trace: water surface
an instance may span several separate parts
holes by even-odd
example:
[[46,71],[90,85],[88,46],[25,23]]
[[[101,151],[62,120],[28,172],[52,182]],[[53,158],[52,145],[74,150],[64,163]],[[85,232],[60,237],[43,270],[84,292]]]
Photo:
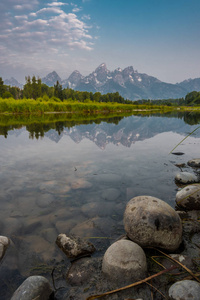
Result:
[[[33,123],[25,126],[21,125],[1,126],[0,145],[0,234],[10,237],[13,243],[1,266],[0,273],[2,279],[0,299],[8,299],[23,279],[30,275],[43,273],[50,277],[52,269],[65,258],[55,244],[56,237],[60,233],[73,233],[91,240],[97,247],[97,255],[102,255],[110,243],[124,233],[123,224],[123,215],[126,204],[131,198],[140,195],[149,195],[157,197],[165,201],[174,208],[175,196],[178,189],[174,181],[175,174],[181,170],[175,164],[184,163],[191,159],[200,157],[200,130],[198,130],[177,147],[176,151],[183,152],[182,156],[168,154],[186,135],[198,127],[199,118],[181,114],[177,116],[133,116],[122,118],[109,119],[109,123],[104,121],[94,122],[90,120],[89,124],[77,125],[65,122],[55,122],[51,124]],[[193,172],[192,168],[186,167],[184,171]]]

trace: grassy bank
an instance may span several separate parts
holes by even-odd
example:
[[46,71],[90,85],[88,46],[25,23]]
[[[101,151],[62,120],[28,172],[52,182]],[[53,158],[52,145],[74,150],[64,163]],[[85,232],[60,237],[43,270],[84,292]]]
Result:
[[38,99],[39,100],[28,99],[16,100],[12,98],[4,99],[0,98],[0,113],[23,114],[39,114],[47,112],[69,112],[86,113],[121,112],[131,112],[135,110],[154,110],[171,111],[175,108],[172,107],[147,104],[142,105],[122,104],[110,102],[104,103],[89,101],[85,102],[71,101],[64,100],[66,101],[61,102],[53,100],[46,101]]

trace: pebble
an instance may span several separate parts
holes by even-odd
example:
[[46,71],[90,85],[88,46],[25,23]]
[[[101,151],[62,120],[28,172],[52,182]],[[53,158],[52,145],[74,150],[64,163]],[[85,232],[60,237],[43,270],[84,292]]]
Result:
[[0,261],[2,260],[5,254],[7,249],[10,244],[10,242],[9,238],[8,238],[4,236],[0,236]]
[[187,164],[192,167],[199,168],[200,168],[200,158],[195,158],[197,159],[193,159],[189,161],[188,162]]
[[69,259],[76,259],[76,258],[88,255],[91,255],[96,250],[93,244],[82,239],[81,238],[74,235],[70,235],[68,236],[64,234],[59,234],[56,240],[56,243],[60,249],[64,252]]
[[175,181],[178,183],[187,184],[194,183],[199,181],[198,177],[194,174],[187,172],[179,172],[181,173],[177,173],[175,177]]
[[175,283],[170,287],[169,292],[169,297],[173,300],[199,300],[200,292],[200,283],[197,282],[192,280],[182,280],[184,281],[179,281]]
[[177,192],[176,197],[176,202],[177,206],[186,210],[200,210],[200,184],[192,184],[194,185],[189,185]]

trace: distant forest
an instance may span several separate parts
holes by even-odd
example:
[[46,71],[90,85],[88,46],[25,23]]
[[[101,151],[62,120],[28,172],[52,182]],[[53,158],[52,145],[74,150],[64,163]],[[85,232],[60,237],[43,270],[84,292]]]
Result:
[[88,102],[92,101],[97,102],[112,102],[126,104],[153,104],[157,105],[180,106],[193,106],[200,105],[200,92],[196,91],[191,92],[186,95],[185,98],[171,99],[166,99],[154,100],[144,99],[136,101],[132,101],[124,98],[117,92],[113,93],[102,94],[99,92],[94,93],[85,91],[84,92],[76,91],[70,88],[62,88],[62,85],[58,81],[52,88],[43,83],[39,77],[37,79],[34,75],[33,77],[27,76],[25,78],[26,82],[22,90],[18,87],[14,87],[10,86],[4,84],[1,76],[0,79],[0,98],[6,99],[10,98],[19,99],[38,99],[41,101],[47,101],[50,99],[54,101],[60,102],[66,100],[71,101]]

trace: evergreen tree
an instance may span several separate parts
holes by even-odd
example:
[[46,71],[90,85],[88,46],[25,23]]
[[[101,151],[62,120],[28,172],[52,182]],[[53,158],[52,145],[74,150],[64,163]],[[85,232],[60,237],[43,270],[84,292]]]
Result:
[[58,80],[56,83],[56,85],[54,85],[54,96],[62,100],[63,102],[63,93],[62,86],[59,82]]
[[0,77],[0,97],[2,97],[6,90],[4,83],[2,79],[2,77]]

